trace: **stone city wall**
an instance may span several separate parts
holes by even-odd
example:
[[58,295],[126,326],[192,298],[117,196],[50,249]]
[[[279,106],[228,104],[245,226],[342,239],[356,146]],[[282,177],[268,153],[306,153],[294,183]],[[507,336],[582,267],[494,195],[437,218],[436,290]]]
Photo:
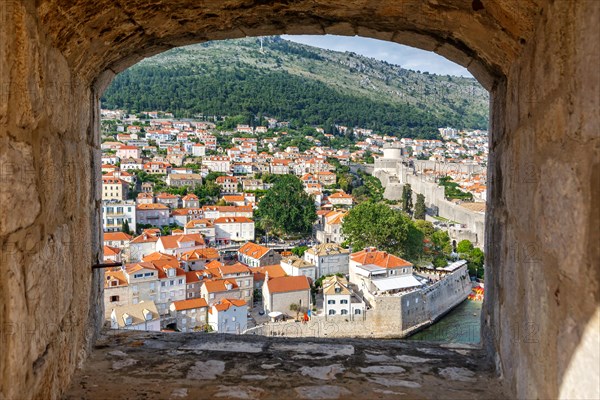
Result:
[[432,323],[466,299],[471,290],[471,284],[466,273],[466,267],[451,274],[447,274],[442,280],[431,285],[428,289],[415,291],[399,296],[369,296],[371,308],[358,318],[354,315],[340,316],[313,316],[308,323],[287,322],[270,323],[245,330],[245,334],[272,336],[309,337],[345,337],[378,338],[400,338],[405,337]]
[[[397,172],[393,174],[383,170],[376,170],[373,175],[380,179],[385,189],[384,194],[384,198],[392,200],[400,200],[404,184],[409,183],[413,192],[413,205],[416,201],[416,194],[423,194],[425,197],[425,202],[427,207],[435,212],[438,216],[467,225],[466,229],[474,234],[473,241],[476,245],[480,246],[484,243],[485,225],[485,214],[480,212],[471,211],[453,202],[446,200],[444,194],[444,188],[440,186],[436,183],[425,179],[423,175],[414,175],[411,169],[397,162]],[[459,239],[464,237],[456,233],[454,238]]]

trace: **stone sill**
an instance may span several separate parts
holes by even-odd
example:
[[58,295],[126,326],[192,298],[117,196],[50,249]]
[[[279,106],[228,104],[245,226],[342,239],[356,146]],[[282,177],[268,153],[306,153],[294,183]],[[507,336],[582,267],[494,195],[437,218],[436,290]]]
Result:
[[493,399],[506,398],[500,382],[481,349],[468,346],[439,345],[427,342],[392,340],[292,338],[278,338],[258,336],[191,333],[158,333],[104,330],[82,369],[76,373],[65,399],[176,399],[180,398],[297,399]]

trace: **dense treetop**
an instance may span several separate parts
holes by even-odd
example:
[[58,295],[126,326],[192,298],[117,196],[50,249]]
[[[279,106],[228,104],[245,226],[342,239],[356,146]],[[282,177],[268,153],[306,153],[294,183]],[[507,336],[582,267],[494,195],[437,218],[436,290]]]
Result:
[[255,215],[260,228],[267,232],[273,232],[280,236],[299,235],[310,235],[313,222],[317,219],[316,208],[313,198],[304,191],[302,183],[299,178],[293,175],[281,175],[276,181],[273,187],[268,191],[260,202]]

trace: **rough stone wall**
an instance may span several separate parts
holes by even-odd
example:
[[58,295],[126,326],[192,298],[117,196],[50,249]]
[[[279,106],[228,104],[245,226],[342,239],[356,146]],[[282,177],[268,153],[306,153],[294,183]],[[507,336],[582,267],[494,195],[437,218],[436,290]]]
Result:
[[496,361],[516,398],[596,398],[600,397],[599,368],[599,232],[598,199],[600,195],[599,146],[599,39],[600,1],[552,1],[541,11],[534,37],[529,41],[521,58],[515,61],[507,76],[492,92],[490,189],[486,239],[487,259],[483,330],[491,354],[497,354]]
[[68,385],[75,368],[84,358],[101,320],[102,300],[99,274],[93,276],[91,266],[100,257],[99,188],[92,171],[100,169],[98,135],[94,133],[96,100],[92,96],[91,87],[73,74],[63,54],[53,48],[40,28],[31,2],[2,1],[0,5],[0,275],[0,399],[53,398]]
[[244,334],[255,334],[269,336],[346,338],[350,337],[373,338],[401,338],[407,336],[439,319],[443,315],[466,299],[471,290],[471,283],[467,276],[466,268],[447,275],[443,280],[436,283],[425,291],[416,291],[399,296],[373,296],[366,292],[364,297],[368,299],[372,308],[359,316],[355,315],[313,316],[310,322],[306,324],[285,322],[271,323],[248,329]]

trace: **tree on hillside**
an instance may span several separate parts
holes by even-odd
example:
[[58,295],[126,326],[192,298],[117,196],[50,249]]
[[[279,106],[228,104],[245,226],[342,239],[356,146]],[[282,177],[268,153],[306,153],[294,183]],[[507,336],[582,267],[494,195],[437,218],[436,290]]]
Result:
[[217,199],[220,195],[221,191],[221,187],[213,181],[205,180],[204,184],[195,188],[194,193],[199,199],[200,204],[203,205],[209,203],[211,203]]
[[303,256],[307,249],[308,251],[308,246],[299,246],[292,248],[291,251],[293,254],[299,257],[303,257]]
[[416,220],[415,222],[414,220],[415,227],[421,231],[424,235],[426,238],[430,238],[433,234],[435,231],[435,229],[432,223],[428,221],[422,220]]
[[478,278],[484,278],[484,260],[485,258],[484,253],[481,249],[477,248],[473,248],[466,259],[469,261],[469,270],[470,274],[475,276]]
[[402,208],[404,212],[411,214],[413,205],[412,200],[412,190],[410,184],[406,184],[403,186],[402,197],[401,196],[402,204]]
[[300,179],[292,175],[283,175],[276,182],[272,188],[268,191],[259,204],[256,214],[259,221],[265,218],[272,222],[274,230],[285,235],[308,235],[312,230],[312,225],[317,218],[315,205],[313,198],[303,190],[303,185]]
[[348,244],[356,250],[369,246],[374,246],[381,250],[387,251],[402,256],[410,256],[413,252],[409,235],[412,223],[409,217],[401,211],[395,210],[384,204],[367,201],[358,205],[349,211],[348,215],[344,219],[342,227],[342,233],[346,236]]
[[452,246],[450,238],[447,232],[442,230],[436,230],[431,236],[431,240],[433,244],[435,253],[442,256],[449,256],[452,251]]
[[413,217],[416,219],[424,220],[426,214],[425,197],[424,195],[419,193],[417,196]]
[[470,253],[473,249],[473,245],[470,241],[465,239],[465,240],[460,241],[457,246],[457,253],[462,254],[466,254]]
[[475,276],[482,279],[484,272],[483,268],[484,262],[484,254],[482,250],[474,247],[472,243],[468,240],[463,240],[458,243],[457,247],[457,251],[460,255],[460,257],[466,259],[469,263],[468,267],[470,275]]

